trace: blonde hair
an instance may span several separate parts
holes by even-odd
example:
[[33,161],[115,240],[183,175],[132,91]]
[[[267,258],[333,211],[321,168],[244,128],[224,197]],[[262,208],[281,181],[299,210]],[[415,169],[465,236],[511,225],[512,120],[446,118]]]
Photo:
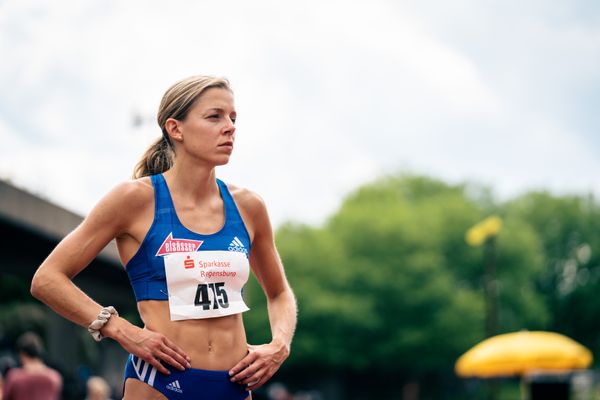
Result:
[[134,169],[133,178],[135,179],[164,172],[171,168],[173,164],[175,155],[173,144],[165,127],[167,119],[172,118],[178,120],[184,120],[192,107],[204,92],[211,88],[221,88],[232,91],[228,80],[224,78],[197,75],[199,76],[192,76],[177,82],[166,91],[161,101],[157,115],[157,120],[162,132],[162,136],[153,143],[146,151]]

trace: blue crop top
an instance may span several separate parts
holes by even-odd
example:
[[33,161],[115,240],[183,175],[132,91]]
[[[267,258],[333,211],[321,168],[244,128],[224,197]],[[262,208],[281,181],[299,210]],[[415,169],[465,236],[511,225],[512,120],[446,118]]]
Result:
[[176,213],[168,187],[162,174],[150,176],[154,191],[155,205],[154,220],[141,245],[136,253],[126,265],[126,270],[137,301],[148,300],[169,300],[165,270],[164,256],[179,253],[186,253],[207,251],[230,251],[242,253],[248,258],[251,243],[248,232],[232,197],[225,183],[217,179],[220,194],[224,203],[225,221],[221,229],[216,233],[207,235],[195,233],[182,225]]

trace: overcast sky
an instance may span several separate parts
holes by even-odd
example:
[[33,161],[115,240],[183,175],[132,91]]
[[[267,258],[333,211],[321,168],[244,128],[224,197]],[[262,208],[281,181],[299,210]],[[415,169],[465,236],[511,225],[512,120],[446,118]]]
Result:
[[[318,225],[338,207],[345,193],[379,176],[404,171],[428,174],[451,182],[474,181],[493,187],[499,198],[507,198],[531,189],[546,188],[557,192],[600,193],[600,2],[579,0],[330,1],[322,0],[286,1],[72,1],[0,0],[0,176],[78,213],[86,214],[105,192],[128,177],[143,151],[160,133],[154,118],[162,93],[178,79],[195,74],[211,74],[229,77],[235,92],[238,115],[237,144],[230,164],[217,170],[222,179],[252,189],[265,198],[275,225],[290,219]],[[134,116],[141,115],[145,123],[134,127]]]

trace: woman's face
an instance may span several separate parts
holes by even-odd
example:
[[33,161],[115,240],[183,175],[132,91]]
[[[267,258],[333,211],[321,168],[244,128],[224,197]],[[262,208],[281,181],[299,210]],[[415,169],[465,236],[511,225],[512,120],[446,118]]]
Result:
[[235,138],[235,125],[236,114],[233,95],[229,90],[221,88],[212,88],[205,91],[189,111],[185,119],[181,121],[176,121],[176,128],[171,135],[172,139],[178,144],[177,154],[183,151],[186,155],[200,160],[212,165],[222,165],[227,163],[232,152]]

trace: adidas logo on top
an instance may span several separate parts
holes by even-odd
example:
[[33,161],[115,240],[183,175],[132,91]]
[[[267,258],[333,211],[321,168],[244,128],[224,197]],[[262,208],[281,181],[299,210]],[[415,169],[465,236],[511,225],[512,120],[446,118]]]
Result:
[[184,393],[183,392],[179,383],[178,380],[176,380],[166,386],[167,389],[180,393]]
[[234,251],[243,253],[247,255],[248,251],[243,244],[236,235],[229,245],[228,250],[230,251]]

